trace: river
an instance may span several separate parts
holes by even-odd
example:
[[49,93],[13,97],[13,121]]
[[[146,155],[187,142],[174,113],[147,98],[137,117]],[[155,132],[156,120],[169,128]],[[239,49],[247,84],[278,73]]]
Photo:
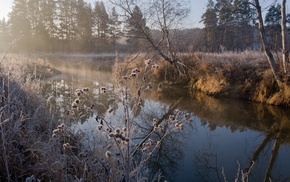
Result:
[[[290,108],[282,108],[264,104],[232,99],[218,99],[199,93],[188,93],[187,89],[172,87],[164,87],[162,92],[152,91],[143,94],[142,111],[137,113],[136,119],[142,127],[143,133],[149,130],[146,121],[172,114],[178,110],[185,113],[190,113],[192,122],[186,124],[183,130],[177,130],[165,138],[163,144],[156,157],[151,159],[148,168],[151,176],[160,170],[168,181],[234,181],[238,173],[241,180],[241,174],[246,172],[252,166],[249,175],[249,181],[286,181],[290,181],[290,112]],[[113,64],[109,59],[100,60],[89,58],[81,58],[70,61],[69,57],[65,59],[58,57],[48,59],[61,73],[44,80],[43,95],[47,98],[54,95],[57,99],[58,107],[57,111],[59,115],[64,115],[65,110],[71,103],[73,99],[71,94],[78,88],[90,88],[90,95],[94,101],[100,103],[97,108],[100,113],[105,113],[107,107],[114,106],[117,111],[120,106],[116,104],[111,92],[101,94],[102,86],[108,89],[115,90],[111,71],[99,68]],[[80,116],[72,123],[73,127],[88,133],[94,133],[98,124],[93,116]]]

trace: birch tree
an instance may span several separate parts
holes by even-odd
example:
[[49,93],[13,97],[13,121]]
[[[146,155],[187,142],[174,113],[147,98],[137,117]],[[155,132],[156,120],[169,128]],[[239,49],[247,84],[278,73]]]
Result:
[[[185,1],[177,0],[161,0],[149,1],[143,0],[139,1],[133,0],[110,0],[111,3],[123,11],[123,16],[127,19],[135,20],[134,24],[142,36],[151,46],[164,60],[168,62],[176,68],[181,68],[182,64],[177,57],[177,53],[174,47],[175,34],[178,29],[181,22],[187,17],[189,13],[189,9]],[[135,19],[134,14],[134,10],[135,6],[142,7],[141,11],[142,11],[146,21],[146,25],[144,27],[144,22],[139,22]],[[162,34],[161,38],[157,41],[153,39],[148,28],[151,30],[159,30]]]
[[287,40],[287,34],[286,29],[287,31],[286,22],[286,10],[285,6],[286,4],[286,0],[282,0],[281,11],[281,27],[282,43],[282,56],[283,70],[286,75],[287,73],[287,63],[289,58],[288,57],[288,52],[289,50]]
[[[261,7],[259,1],[260,0],[254,0],[254,5],[257,13],[258,25],[259,30],[263,48],[264,52],[266,56],[271,69],[275,79],[280,88],[281,87],[283,82],[282,81],[281,74],[278,63],[276,62],[272,53],[271,52],[269,45],[269,43],[266,36],[261,9]],[[285,30],[286,25],[286,21],[282,20],[282,26]],[[287,50],[283,48],[283,54],[286,55],[287,55],[286,51],[284,50]],[[284,69],[286,69],[286,65],[284,65]],[[284,33],[284,37],[286,37],[285,32]],[[285,43],[286,41],[287,40],[282,41]],[[285,8],[285,3],[283,7]],[[285,1],[286,3],[286,0],[282,0]],[[284,10],[283,10],[284,12],[286,11]],[[282,76],[286,76],[284,75],[282,75]],[[282,35],[283,37],[283,32]],[[283,57],[285,57],[284,55]]]

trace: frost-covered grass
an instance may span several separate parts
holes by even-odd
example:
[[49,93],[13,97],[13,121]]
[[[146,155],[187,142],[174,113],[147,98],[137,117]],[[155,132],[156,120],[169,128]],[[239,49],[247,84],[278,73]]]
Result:
[[[290,105],[289,79],[284,81],[280,89],[276,83],[265,56],[262,52],[256,51],[245,51],[243,52],[234,52],[212,53],[208,53],[200,52],[184,54],[179,55],[179,59],[184,65],[185,74],[181,74],[176,69],[161,58],[153,59],[158,63],[160,68],[152,73],[154,79],[164,84],[162,85],[174,85],[186,87],[193,92],[200,91],[208,95],[219,97],[226,97],[243,99],[289,107]],[[124,61],[124,67],[132,68],[132,65],[140,65],[142,56],[135,58],[132,55],[129,60],[133,61]],[[274,55],[277,62],[281,59],[281,55],[278,53]]]

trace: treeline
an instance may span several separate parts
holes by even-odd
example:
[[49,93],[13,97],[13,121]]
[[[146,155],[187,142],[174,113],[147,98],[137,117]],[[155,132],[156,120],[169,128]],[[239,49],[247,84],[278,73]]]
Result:
[[114,8],[108,14],[103,2],[96,2],[93,6],[83,0],[14,0],[12,10],[8,16],[8,20],[3,19],[0,24],[1,46],[1,50],[5,50],[11,41],[18,41],[13,50],[30,51],[44,51],[85,52],[96,52],[113,51],[117,43],[116,42],[120,35],[121,24],[115,11]]
[[[208,0],[206,12],[202,16],[202,21],[204,24],[203,34],[204,46],[207,51],[215,52],[216,51],[221,51],[222,49],[229,50],[241,51],[247,49],[255,49],[260,48],[259,37],[257,26],[257,17],[255,9],[249,0],[216,0],[216,3],[212,0]],[[273,50],[281,50],[281,5],[277,3],[273,3],[267,11],[265,18],[265,25],[271,48]],[[287,22],[289,23],[290,15],[288,14]]]
[[[96,1],[93,5],[82,0],[14,0],[12,10],[9,14],[8,20],[3,19],[0,23],[0,51],[7,50],[11,42],[15,41],[14,51],[56,52],[113,52],[117,50],[123,52],[132,51],[130,52],[148,50],[149,45],[144,39],[140,39],[140,33],[136,28],[135,22],[140,22],[155,40],[163,36],[162,30],[150,30],[146,24],[150,21],[143,16],[142,8],[135,6],[133,13],[134,21],[127,19],[121,19],[114,7],[110,9],[106,8],[102,1]],[[175,33],[174,39],[171,40],[177,52],[183,52],[195,50],[211,52],[217,52],[225,50],[232,51],[242,51],[246,49],[260,49],[258,29],[257,31],[256,13],[249,0],[208,0],[206,12],[201,16],[204,25],[204,29],[169,30]],[[273,3],[266,13],[265,22],[267,33],[270,40],[272,50],[281,50],[281,15],[280,10],[281,6],[277,3]],[[290,18],[288,13],[288,23]]]

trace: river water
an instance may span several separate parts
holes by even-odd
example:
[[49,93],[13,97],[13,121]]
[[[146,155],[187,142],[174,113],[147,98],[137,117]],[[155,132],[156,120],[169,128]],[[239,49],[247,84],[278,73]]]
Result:
[[[186,89],[173,87],[164,87],[162,92],[153,91],[143,95],[144,101],[142,105],[142,112],[139,112],[136,118],[139,122],[150,120],[154,117],[161,118],[178,110],[185,113],[190,113],[192,122],[185,125],[184,129],[173,133],[172,135],[165,138],[163,146],[158,153],[158,157],[152,159],[148,167],[151,174],[161,171],[168,181],[234,181],[238,173],[241,180],[241,174],[246,172],[252,166],[249,176],[249,181],[290,181],[290,109],[283,108],[262,104],[239,100],[229,99],[218,99],[199,93],[188,93]],[[105,62],[91,59],[77,61],[63,60],[60,62],[59,58],[50,58],[52,64],[62,73],[45,79],[44,82],[43,95],[47,98],[50,96],[56,96],[59,109],[57,109],[58,114],[62,115],[73,100],[71,93],[78,88],[90,88],[90,92],[93,99],[102,105],[97,106],[100,113],[105,113],[107,108],[110,106],[118,107],[109,91],[106,95],[101,93],[101,87],[105,87],[108,89],[117,89],[113,86],[112,73],[109,71],[99,71],[100,64],[113,64],[109,61]],[[97,124],[93,116],[79,117],[73,122],[74,127],[89,133],[94,131]]]

